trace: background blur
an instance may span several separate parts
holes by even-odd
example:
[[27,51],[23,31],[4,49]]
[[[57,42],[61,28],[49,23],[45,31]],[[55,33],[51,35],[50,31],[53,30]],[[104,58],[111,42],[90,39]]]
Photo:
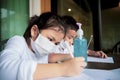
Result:
[[[34,15],[38,15],[42,13],[42,12],[51,11],[56,13],[60,15],[69,15],[74,17],[77,21],[82,23],[82,29],[84,30],[84,34],[88,41],[89,41],[91,35],[98,36],[98,39],[97,37],[93,38],[97,40],[95,42],[94,39],[91,43],[89,48],[92,49],[100,49],[106,52],[110,52],[115,45],[120,41],[120,32],[119,34],[120,28],[120,4],[119,0],[5,0],[0,0],[0,44],[1,44],[7,39],[15,35],[23,35],[24,32],[27,26],[29,18]],[[98,21],[97,21],[93,18],[97,18]],[[97,30],[98,32],[100,34],[97,34]],[[97,5],[95,3],[97,1]],[[98,6],[99,5],[100,3],[100,6]],[[98,12],[97,14],[95,13]],[[94,25],[99,25],[97,26]],[[100,21],[100,25],[99,23]]]

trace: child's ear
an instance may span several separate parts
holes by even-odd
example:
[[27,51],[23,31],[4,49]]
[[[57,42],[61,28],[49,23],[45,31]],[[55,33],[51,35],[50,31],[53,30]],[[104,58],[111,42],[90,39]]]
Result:
[[33,40],[34,41],[37,37],[39,33],[39,30],[37,25],[33,25],[31,29],[31,37]]

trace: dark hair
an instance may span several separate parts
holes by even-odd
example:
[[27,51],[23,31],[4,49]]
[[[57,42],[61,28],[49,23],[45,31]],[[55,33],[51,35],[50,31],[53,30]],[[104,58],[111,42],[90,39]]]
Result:
[[79,27],[76,23],[77,23],[76,20],[71,16],[66,15],[62,16],[62,18],[66,28],[67,28],[67,30],[71,29],[76,31],[80,28]]
[[65,34],[66,32],[66,28],[65,28],[61,18],[60,16],[51,12],[44,12],[46,13],[42,13],[40,16],[36,16],[36,15],[32,17],[31,18],[29,22],[28,26],[23,36],[25,37],[26,41],[28,41],[31,36],[31,35],[30,32],[31,34],[31,29],[33,25],[37,25],[39,30],[48,29],[46,28],[55,27],[59,27],[61,31]]

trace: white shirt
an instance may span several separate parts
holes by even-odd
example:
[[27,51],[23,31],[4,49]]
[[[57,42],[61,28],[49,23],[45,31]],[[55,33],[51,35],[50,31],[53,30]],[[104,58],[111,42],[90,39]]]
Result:
[[48,62],[47,57],[49,56],[44,56],[45,58],[42,57],[41,59],[37,59],[36,55],[29,49],[23,36],[15,36],[10,39],[8,41],[5,48],[0,54],[0,80],[33,80],[33,75],[36,69],[36,67],[38,63],[46,63]]

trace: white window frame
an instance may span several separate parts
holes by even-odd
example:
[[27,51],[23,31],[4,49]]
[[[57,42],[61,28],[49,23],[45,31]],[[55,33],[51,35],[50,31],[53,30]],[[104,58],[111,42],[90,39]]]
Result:
[[32,17],[34,15],[40,15],[41,13],[41,0],[29,0],[29,17]]

